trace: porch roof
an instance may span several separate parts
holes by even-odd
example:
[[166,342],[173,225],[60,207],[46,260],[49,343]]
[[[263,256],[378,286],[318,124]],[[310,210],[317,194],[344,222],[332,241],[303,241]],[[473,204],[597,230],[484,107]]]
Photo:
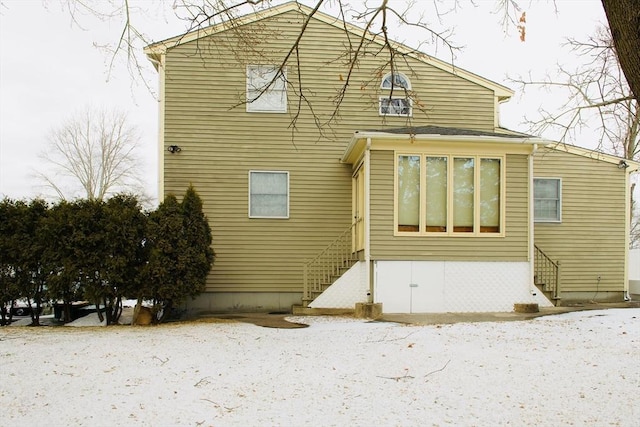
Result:
[[499,128],[504,132],[492,132],[461,128],[447,127],[429,125],[425,126],[421,126],[396,128],[391,128],[379,130],[374,130],[356,131],[355,134],[364,133],[384,133],[398,135],[398,134],[413,135],[432,135],[445,136],[449,135],[454,136],[484,136],[512,138],[537,138],[537,137],[517,132],[502,128]]
[[502,128],[497,128],[494,132],[460,128],[428,125],[426,126],[418,126],[394,128],[388,128],[380,130],[369,130],[355,131],[341,158],[341,162],[353,163],[360,155],[368,143],[368,139],[400,139],[405,138],[413,141],[417,140],[450,141],[484,143],[502,143],[526,145],[533,145],[537,144],[546,145],[551,141]]

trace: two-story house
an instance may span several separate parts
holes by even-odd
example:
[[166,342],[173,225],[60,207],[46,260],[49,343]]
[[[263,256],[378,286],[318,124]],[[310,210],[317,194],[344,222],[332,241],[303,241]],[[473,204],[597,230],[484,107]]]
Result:
[[[514,94],[510,89],[435,58],[396,44],[402,56],[393,72],[381,51],[381,40],[335,18],[310,8],[291,2],[224,23],[150,45],[144,50],[158,71],[160,81],[160,194],[180,194],[192,183],[203,200],[205,212],[212,227],[216,261],[203,295],[187,304],[194,311],[290,310],[293,304],[330,308],[352,308],[356,302],[382,302],[384,312],[511,311],[514,303],[536,302],[543,306],[596,293],[598,299],[621,300],[625,295],[629,208],[629,173],[639,165],[617,158],[503,129],[499,122],[499,106]],[[347,59],[361,46],[355,68]],[[297,54],[282,62],[298,39]]]

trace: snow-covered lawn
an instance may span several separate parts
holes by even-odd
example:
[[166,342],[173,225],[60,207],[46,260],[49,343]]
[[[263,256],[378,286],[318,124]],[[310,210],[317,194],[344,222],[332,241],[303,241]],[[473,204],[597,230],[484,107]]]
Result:
[[304,329],[270,329],[243,323],[210,323],[198,322],[150,327],[18,327],[0,328],[0,425],[75,426],[439,426],[640,426],[640,309],[612,309],[543,317],[531,321],[418,326],[371,322],[347,318],[291,318],[311,325]]

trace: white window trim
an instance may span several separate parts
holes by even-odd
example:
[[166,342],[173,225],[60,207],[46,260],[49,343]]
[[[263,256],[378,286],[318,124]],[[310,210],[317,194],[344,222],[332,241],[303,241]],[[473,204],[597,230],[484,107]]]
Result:
[[[395,151],[394,157],[394,236],[445,237],[468,237],[493,238],[506,236],[506,155],[478,154],[446,154],[426,152],[405,152]],[[447,232],[427,232],[425,223],[426,219],[424,213],[426,209],[426,190],[423,183],[423,179],[426,174],[426,157],[446,157],[448,166],[453,165],[453,158],[474,158],[474,228],[474,232],[453,232],[453,198],[451,194],[453,187],[453,167],[448,167],[447,172]],[[398,156],[420,156],[420,203],[419,232],[398,231]],[[475,191],[479,188],[480,178],[480,169],[479,165],[481,159],[500,159],[500,196],[501,200],[500,213],[500,233],[480,233],[480,191]]]
[[[380,96],[378,104],[379,108],[379,115],[386,117],[412,117],[413,113],[413,104],[412,100],[408,95],[408,91],[410,91],[412,87],[411,81],[404,73],[398,72],[393,73],[389,72],[381,79],[380,88],[382,92],[388,94]],[[382,106],[383,98],[392,101],[402,99],[408,101],[409,105],[409,110],[407,114],[388,113],[382,112]],[[384,87],[384,83],[387,78],[392,77],[392,73],[402,77],[407,84],[407,87],[393,85],[393,77],[392,79],[392,87]],[[401,95],[403,96],[396,96]]]
[[[290,176],[289,171],[275,170],[249,170],[248,175],[248,217],[252,219],[289,219],[290,215]],[[287,184],[286,194],[287,198],[286,215],[284,216],[271,216],[255,215],[251,215],[251,179],[252,173],[265,173],[282,174],[286,174]]]
[[[279,108],[267,109],[258,107],[256,103],[250,101],[250,93],[252,90],[250,87],[250,81],[249,77],[251,69],[268,68],[272,68],[277,72],[279,67],[275,65],[257,64],[251,64],[246,66],[246,111],[253,113],[286,113],[288,105],[287,92],[287,88],[286,84],[287,80],[287,67],[283,68],[281,77],[283,86],[283,91],[284,102]],[[261,96],[261,97],[266,95],[274,89],[269,87]]]
[[[535,176],[533,182],[534,180],[534,188],[530,191],[534,192],[533,202],[534,204],[532,208],[535,223],[555,223],[557,224],[562,223],[562,219],[563,191],[563,183],[562,178],[558,177],[541,177]],[[535,181],[543,179],[552,180],[556,180],[559,186],[558,191],[558,219],[537,219],[535,216],[535,200],[536,202],[535,193]]]

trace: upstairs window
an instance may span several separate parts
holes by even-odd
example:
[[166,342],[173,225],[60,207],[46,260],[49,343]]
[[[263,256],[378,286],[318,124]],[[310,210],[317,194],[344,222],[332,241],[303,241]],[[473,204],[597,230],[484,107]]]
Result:
[[400,73],[389,73],[382,78],[381,89],[397,89],[401,91],[411,89],[411,85],[410,81],[404,74]]
[[536,222],[561,222],[561,180],[557,178],[534,178],[534,218]]
[[271,65],[247,65],[247,75],[246,112],[259,112],[282,113],[287,112],[286,75],[286,69],[280,70],[279,67]]
[[382,78],[381,87],[383,95],[379,98],[379,114],[386,116],[399,116],[410,117],[412,114],[412,106],[411,101],[408,97],[408,92],[411,88],[410,80],[403,73],[389,73]]

